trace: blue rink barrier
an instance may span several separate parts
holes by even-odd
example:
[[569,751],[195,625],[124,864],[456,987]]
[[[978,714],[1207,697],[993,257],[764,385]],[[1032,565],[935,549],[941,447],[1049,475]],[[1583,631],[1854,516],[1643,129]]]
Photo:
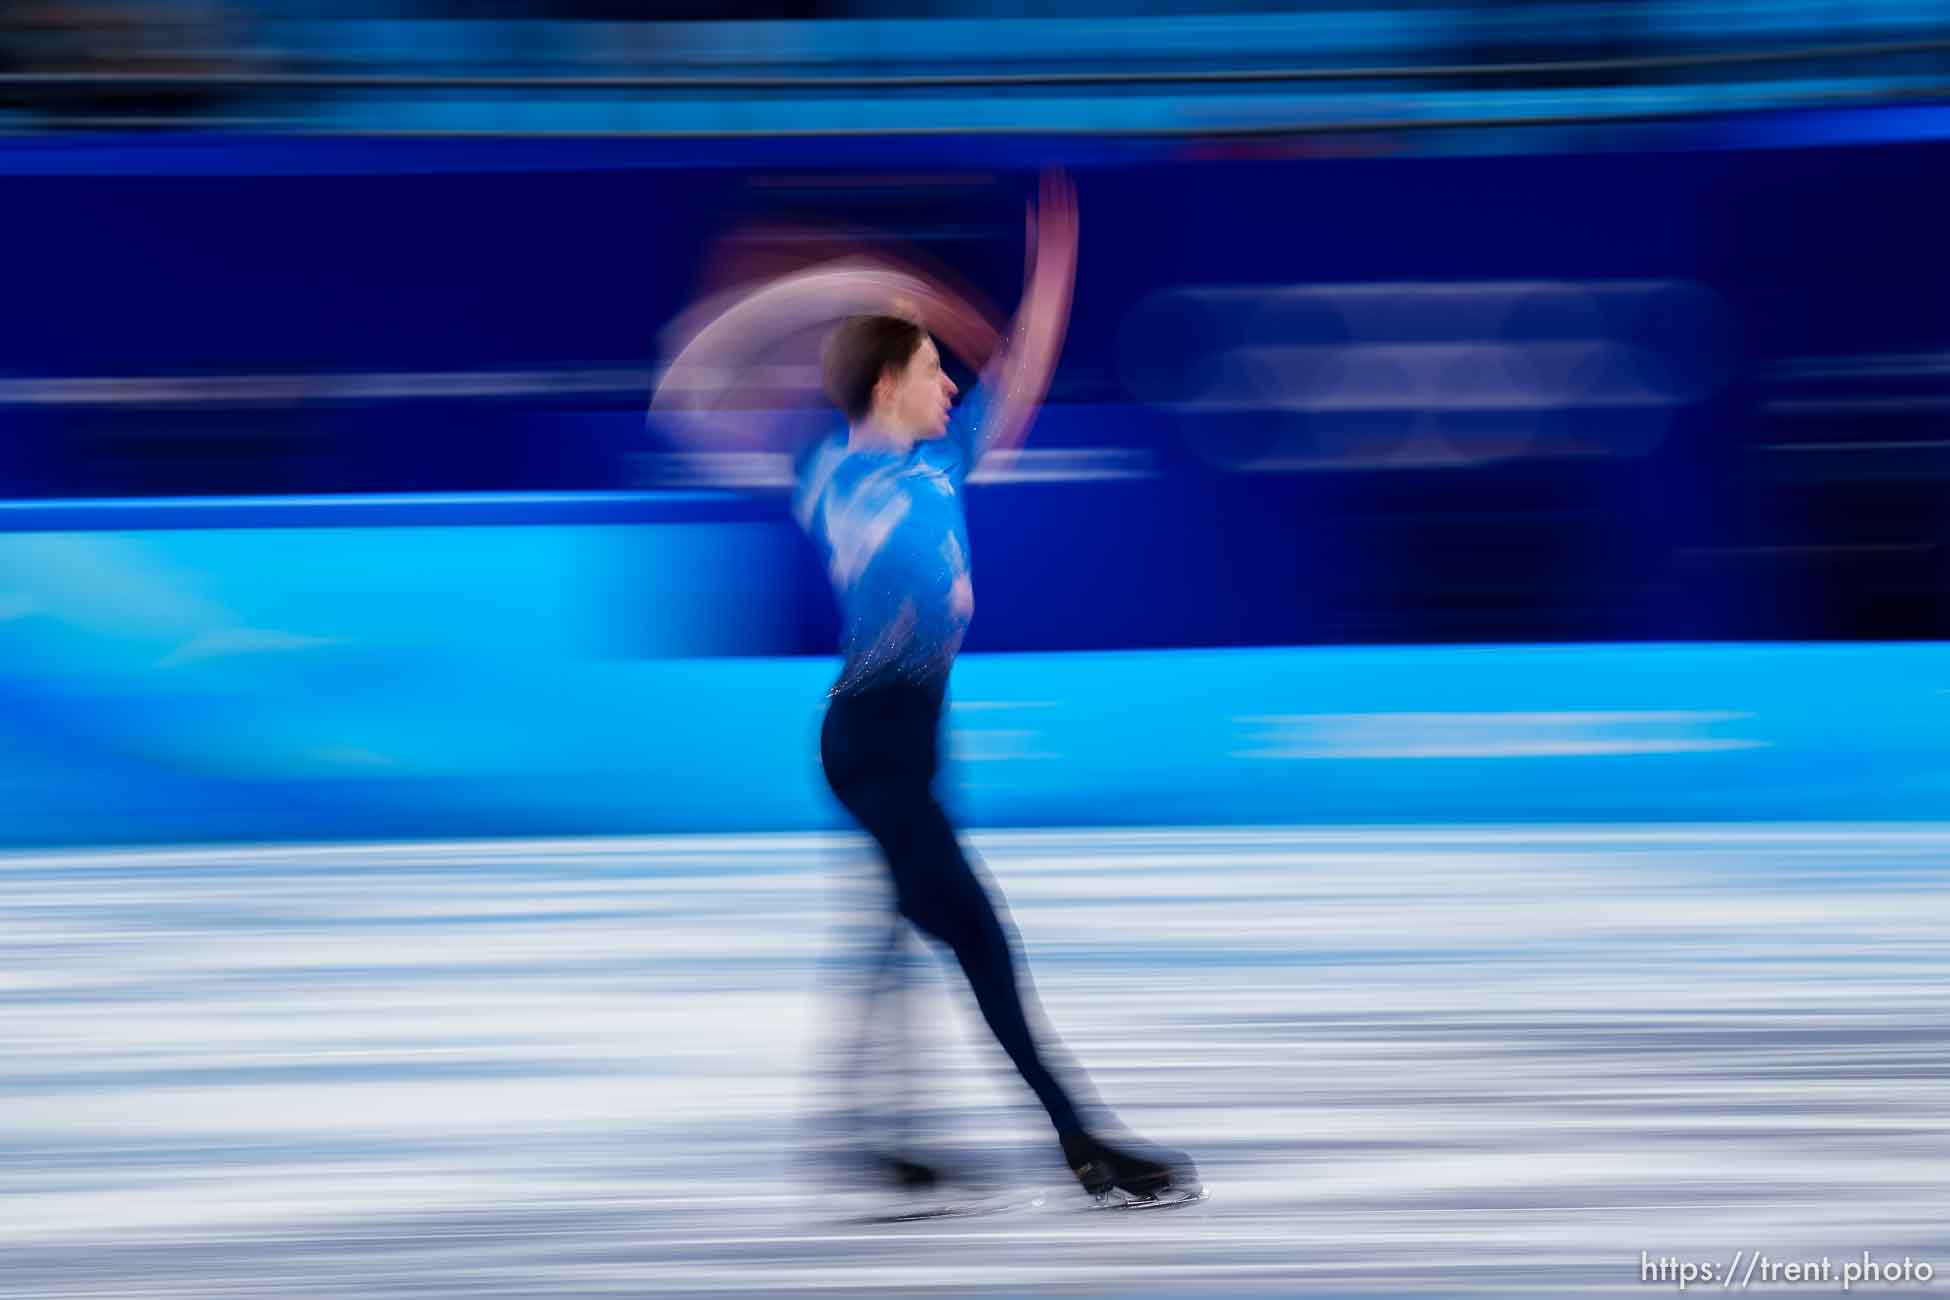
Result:
[[[1740,644],[1225,650],[967,656],[956,672],[947,796],[969,825],[1040,825],[1940,819],[1950,807],[1950,646]],[[207,641],[200,652],[101,659],[69,672],[22,667],[32,614],[6,620],[8,749],[0,760],[0,817],[10,844],[811,829],[841,824],[816,770],[817,711],[835,666],[829,659],[590,658],[532,640],[508,651],[263,636]]]
[[[803,829],[842,824],[817,771],[817,724],[835,659],[751,652],[800,637],[802,540],[750,499],[676,493],[17,503],[0,515],[0,844],[35,844]],[[1941,819],[1950,807],[1950,644],[1940,642],[1278,648],[965,655],[955,672],[945,796],[969,825],[1069,825]]]

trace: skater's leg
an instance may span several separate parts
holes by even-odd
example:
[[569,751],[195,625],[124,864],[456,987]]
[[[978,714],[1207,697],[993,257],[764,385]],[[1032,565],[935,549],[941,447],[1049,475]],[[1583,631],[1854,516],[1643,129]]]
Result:
[[1006,930],[981,881],[968,862],[942,809],[925,786],[892,780],[867,783],[842,791],[843,801],[880,844],[892,874],[900,912],[920,929],[947,945],[959,963],[991,1032],[1046,1110],[1059,1135],[1080,1131],[1084,1126],[1073,1101],[1038,1049],[1016,970],[1015,955]]
[[[862,1149],[884,1145],[898,1152],[907,1143],[909,1084],[905,1064],[909,1056],[905,987],[908,975],[905,935],[908,923],[890,908],[863,954],[865,983],[857,999],[858,1026],[843,1072],[845,1084],[851,1094],[848,1112],[852,1133]],[[876,1105],[871,1096],[879,1061],[891,1058],[895,1065],[895,1094],[890,1105]]]
[[1107,1143],[1085,1130],[1073,1100],[1051,1071],[1029,1025],[1034,996],[1025,971],[1019,988],[1012,939],[979,875],[964,857],[953,829],[932,793],[941,698],[898,689],[870,695],[836,699],[821,731],[821,760],[830,785],[844,806],[875,838],[889,867],[901,913],[954,950],[992,1032],[1049,1113],[1069,1165],[1087,1189],[1098,1193],[1113,1185],[1146,1196],[1181,1175],[1196,1179],[1188,1159],[1171,1152],[1162,1161]]

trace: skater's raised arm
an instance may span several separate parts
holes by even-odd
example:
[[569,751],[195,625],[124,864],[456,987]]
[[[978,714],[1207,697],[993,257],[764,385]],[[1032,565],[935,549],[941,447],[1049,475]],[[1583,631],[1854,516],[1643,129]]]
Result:
[[1002,347],[980,376],[988,407],[972,433],[971,461],[989,456],[1006,461],[1016,453],[1049,388],[1066,333],[1072,299],[1078,244],[1078,218],[1074,186],[1060,169],[1050,169],[1041,178],[1040,203],[1029,208],[1024,293],[1012,325],[1004,334]]

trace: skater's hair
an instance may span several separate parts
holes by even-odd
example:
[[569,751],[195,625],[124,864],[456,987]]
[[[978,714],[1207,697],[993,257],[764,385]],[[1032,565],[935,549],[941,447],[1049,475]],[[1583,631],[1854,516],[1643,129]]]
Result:
[[848,318],[832,330],[822,351],[822,377],[826,395],[852,423],[862,420],[871,411],[873,390],[885,372],[903,370],[919,348],[925,334],[921,326],[913,320],[891,315],[865,315]]

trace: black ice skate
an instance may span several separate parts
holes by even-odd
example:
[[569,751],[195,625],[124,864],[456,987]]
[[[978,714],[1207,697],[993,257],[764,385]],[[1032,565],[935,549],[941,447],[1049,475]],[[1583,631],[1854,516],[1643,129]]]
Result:
[[1149,1147],[1146,1154],[1111,1145],[1086,1133],[1065,1136],[1061,1142],[1067,1163],[1097,1208],[1114,1209],[1166,1208],[1204,1200],[1207,1194],[1188,1155]]

